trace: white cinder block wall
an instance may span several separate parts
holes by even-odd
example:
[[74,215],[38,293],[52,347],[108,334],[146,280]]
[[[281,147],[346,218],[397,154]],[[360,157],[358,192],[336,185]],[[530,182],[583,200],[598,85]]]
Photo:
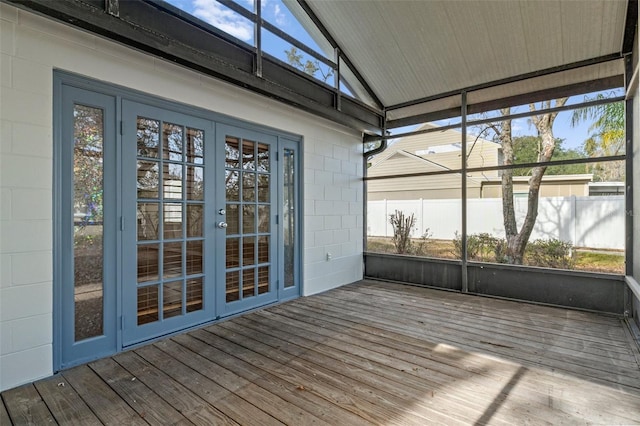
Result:
[[357,132],[152,57],[5,4],[0,4],[0,156],[0,391],[52,374],[52,315],[53,311],[52,252],[52,113],[52,82],[54,69],[64,70],[271,127],[301,135],[304,139],[304,212],[303,295],[309,295],[361,279],[362,261],[363,196],[361,179],[363,174],[361,135]]

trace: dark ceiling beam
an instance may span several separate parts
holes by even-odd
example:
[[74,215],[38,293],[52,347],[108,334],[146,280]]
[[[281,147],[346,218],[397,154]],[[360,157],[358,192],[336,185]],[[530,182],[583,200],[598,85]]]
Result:
[[[541,90],[514,96],[476,103],[472,103],[467,106],[467,112],[471,114],[494,110],[511,106],[523,105],[547,100],[610,89],[624,86],[624,76],[620,75],[595,80]],[[387,121],[387,128],[391,129],[416,124],[446,119],[459,116],[461,109],[458,107],[445,110],[441,110],[423,114]],[[378,140],[381,138],[374,136],[369,138]]]
[[264,57],[266,71],[261,78],[254,74],[255,48],[232,38],[202,21],[176,9],[165,3],[150,1],[129,1],[119,2],[118,16],[106,12],[106,1],[80,0],[0,0],[6,3],[47,16],[142,51],[151,54],[298,108],[315,115],[367,133],[379,133],[383,123],[383,114],[355,100],[350,103],[352,114],[336,110],[334,89],[319,82],[314,82],[313,78],[269,59]]
[[622,58],[622,55],[618,53],[602,56],[590,59],[536,71],[476,85],[458,89],[435,95],[393,105],[387,107],[386,110],[389,111],[416,105],[448,97],[457,95],[464,91],[468,93],[474,91],[516,82],[529,79],[548,75],[559,72],[571,70],[592,65],[594,65]]
[[622,50],[622,54],[625,55],[632,53],[634,42],[635,40],[638,22],[638,0],[629,0],[628,2],[626,18],[625,25],[625,29],[623,39]]

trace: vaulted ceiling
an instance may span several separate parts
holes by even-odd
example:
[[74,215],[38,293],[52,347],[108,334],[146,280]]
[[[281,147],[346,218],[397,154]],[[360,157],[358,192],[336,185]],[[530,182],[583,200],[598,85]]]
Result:
[[[467,89],[469,104],[476,104],[583,82],[601,81],[603,85],[614,84],[613,76],[622,85],[624,70],[622,56],[631,50],[633,39],[632,29],[637,21],[637,2],[625,0],[428,0],[418,1],[306,0],[307,4],[361,74],[388,111],[387,119],[392,120],[459,106],[459,96],[447,96]],[[573,69],[583,65],[578,73]]]

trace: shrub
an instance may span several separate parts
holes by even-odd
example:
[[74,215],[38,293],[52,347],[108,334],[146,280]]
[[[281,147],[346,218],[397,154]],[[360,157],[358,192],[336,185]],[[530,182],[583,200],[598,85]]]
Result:
[[405,216],[403,212],[396,209],[393,214],[391,214],[389,220],[393,228],[393,234],[392,241],[398,254],[405,254],[410,252],[412,246],[410,234],[412,229],[413,229],[416,221],[414,214],[410,216]]
[[553,238],[552,239],[536,240],[528,243],[525,254],[526,262],[528,265],[552,268],[571,269],[575,268],[575,260],[573,246],[571,243]]
[[412,254],[419,256],[423,256],[427,255],[428,251],[428,245],[432,235],[429,228],[426,228],[424,233],[421,236],[417,245],[413,246],[412,250]]
[[[467,236],[467,260],[492,261],[504,263],[506,251],[506,240],[497,238],[488,233],[481,233],[477,234],[472,234]],[[458,258],[462,258],[462,236],[456,232],[453,241],[454,249],[454,253]]]

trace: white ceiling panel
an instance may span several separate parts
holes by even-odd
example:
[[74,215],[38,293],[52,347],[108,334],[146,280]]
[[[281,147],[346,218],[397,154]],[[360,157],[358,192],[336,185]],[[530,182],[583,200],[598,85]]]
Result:
[[[439,95],[487,83],[620,53],[623,41],[628,0],[374,0],[306,0],[310,7],[363,76],[385,106],[392,106]],[[574,84],[563,77],[562,84]]]

